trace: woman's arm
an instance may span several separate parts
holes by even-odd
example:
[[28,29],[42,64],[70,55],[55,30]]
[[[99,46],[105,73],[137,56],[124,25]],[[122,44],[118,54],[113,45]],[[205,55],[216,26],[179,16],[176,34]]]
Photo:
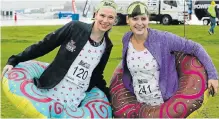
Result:
[[206,70],[208,75],[208,79],[218,79],[218,75],[215,67],[210,57],[205,50],[201,45],[190,40],[187,40],[183,38],[173,34],[167,32],[165,35],[165,36],[167,40],[167,44],[169,48],[170,51],[179,51],[196,56],[199,60],[204,66]]
[[69,23],[65,25],[57,30],[45,36],[43,40],[26,48],[24,51],[16,55],[12,55],[8,60],[7,64],[15,66],[16,65],[20,62],[22,62],[37,58],[46,54],[53,50],[57,47],[62,44],[66,37],[69,33],[74,23],[73,22],[69,22]]

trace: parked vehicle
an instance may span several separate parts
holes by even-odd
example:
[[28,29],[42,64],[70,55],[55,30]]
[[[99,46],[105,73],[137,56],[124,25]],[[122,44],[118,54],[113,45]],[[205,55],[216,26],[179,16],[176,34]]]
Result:
[[[151,21],[155,21],[160,23],[164,25],[175,24],[184,23],[188,18],[188,8],[187,3],[183,0],[140,0],[149,6],[148,7],[148,8],[151,15],[150,18]],[[125,1],[116,1],[118,5],[118,9],[117,20],[116,25],[122,25],[126,24],[126,10],[128,6],[133,0],[127,0]],[[92,0],[87,0],[85,4],[83,15],[83,16],[87,16],[86,15],[89,10],[87,9],[91,8],[91,9],[93,8],[89,6],[94,6],[95,8],[95,5]],[[96,0],[95,0],[95,2],[100,2]]]
[[[196,0],[194,4],[194,11],[195,15],[198,19],[199,20],[203,21],[203,25],[209,25],[210,21],[209,15],[207,11],[209,4],[210,6],[211,0],[204,0],[206,1],[200,0]],[[219,13],[219,0],[216,0],[215,2],[217,5],[217,9]],[[217,25],[219,25],[219,15],[216,19]]]

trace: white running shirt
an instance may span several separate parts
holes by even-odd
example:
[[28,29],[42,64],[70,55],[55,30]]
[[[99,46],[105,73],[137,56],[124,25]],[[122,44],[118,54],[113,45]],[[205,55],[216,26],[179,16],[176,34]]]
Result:
[[86,44],[84,47],[80,52],[73,63],[72,64],[69,69],[63,80],[61,80],[59,84],[58,84],[53,88],[46,91],[46,95],[51,98],[60,102],[64,105],[76,107],[78,107],[78,106],[85,97],[86,95],[85,91],[88,89],[90,81],[91,76],[93,71],[100,61],[101,58],[104,52],[106,45],[104,40],[102,44],[100,46],[96,47],[92,46],[88,40]]
[[152,106],[159,105],[164,102],[163,101],[163,100],[160,89],[159,88],[159,67],[156,60],[155,59],[150,52],[146,49],[142,51],[139,51],[135,50],[131,42],[129,42],[127,58],[127,66],[132,76],[134,92],[136,96],[138,101],[142,103],[145,103]]

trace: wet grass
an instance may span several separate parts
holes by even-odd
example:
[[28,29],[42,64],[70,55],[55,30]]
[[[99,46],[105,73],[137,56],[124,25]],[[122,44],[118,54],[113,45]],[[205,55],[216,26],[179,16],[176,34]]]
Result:
[[[2,37],[1,46],[1,68],[6,65],[7,60],[11,55],[16,54],[20,52],[30,45],[37,42],[43,38],[48,33],[53,31],[61,26],[17,26],[13,27],[1,27],[2,32],[1,33]],[[185,27],[185,34],[186,38],[191,39],[203,45],[203,46],[211,57],[218,71],[219,71],[219,27],[216,27],[215,31],[216,31],[215,35],[209,35],[208,32],[209,26],[189,26],[191,25]],[[107,79],[108,86],[113,72],[115,68],[121,60],[122,48],[122,44],[121,39],[125,32],[129,31],[129,26],[115,26],[110,33],[110,37],[114,45],[109,61],[105,69],[104,74],[106,81]],[[213,98],[209,98],[208,102],[205,105],[203,109],[194,117],[203,118],[214,118],[219,117],[219,113],[218,112],[219,108],[218,103],[219,105],[219,97],[218,95]],[[18,110],[9,101],[5,96],[2,92],[1,99],[1,118],[24,118]],[[169,26],[157,25],[153,24],[149,26],[156,29],[168,31],[176,34],[180,36],[184,37],[184,26],[180,25],[176,26]],[[37,59],[37,60],[50,63],[56,55],[58,49],[55,50],[44,56]]]

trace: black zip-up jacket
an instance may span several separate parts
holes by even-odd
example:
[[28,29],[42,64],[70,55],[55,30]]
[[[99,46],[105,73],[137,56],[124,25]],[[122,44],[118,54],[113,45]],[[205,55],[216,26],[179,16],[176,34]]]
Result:
[[[71,21],[65,25],[54,32],[51,33],[45,36],[45,38],[41,41],[28,47],[22,52],[16,55],[12,55],[9,59],[7,63],[7,64],[15,66],[16,65],[20,62],[22,62],[37,58],[46,54],[53,50],[57,47],[60,46],[60,48],[55,58],[52,62],[43,73],[40,77],[39,79],[34,79],[34,83],[38,88],[43,89],[50,89],[57,85],[64,77],[71,65],[74,61],[86,43],[89,39],[92,30],[93,24],[88,24],[78,21]],[[109,58],[113,45],[108,36],[108,32],[106,32],[104,36],[105,38],[106,44],[106,48],[104,53],[99,63],[95,69],[94,70],[91,77],[90,84],[87,91],[91,89],[95,86],[97,87],[105,93],[109,100],[109,90],[107,86],[106,88],[106,82],[103,78],[103,72]],[[70,51],[66,48],[68,43],[72,41],[72,39],[75,43],[76,48],[72,51]]]

